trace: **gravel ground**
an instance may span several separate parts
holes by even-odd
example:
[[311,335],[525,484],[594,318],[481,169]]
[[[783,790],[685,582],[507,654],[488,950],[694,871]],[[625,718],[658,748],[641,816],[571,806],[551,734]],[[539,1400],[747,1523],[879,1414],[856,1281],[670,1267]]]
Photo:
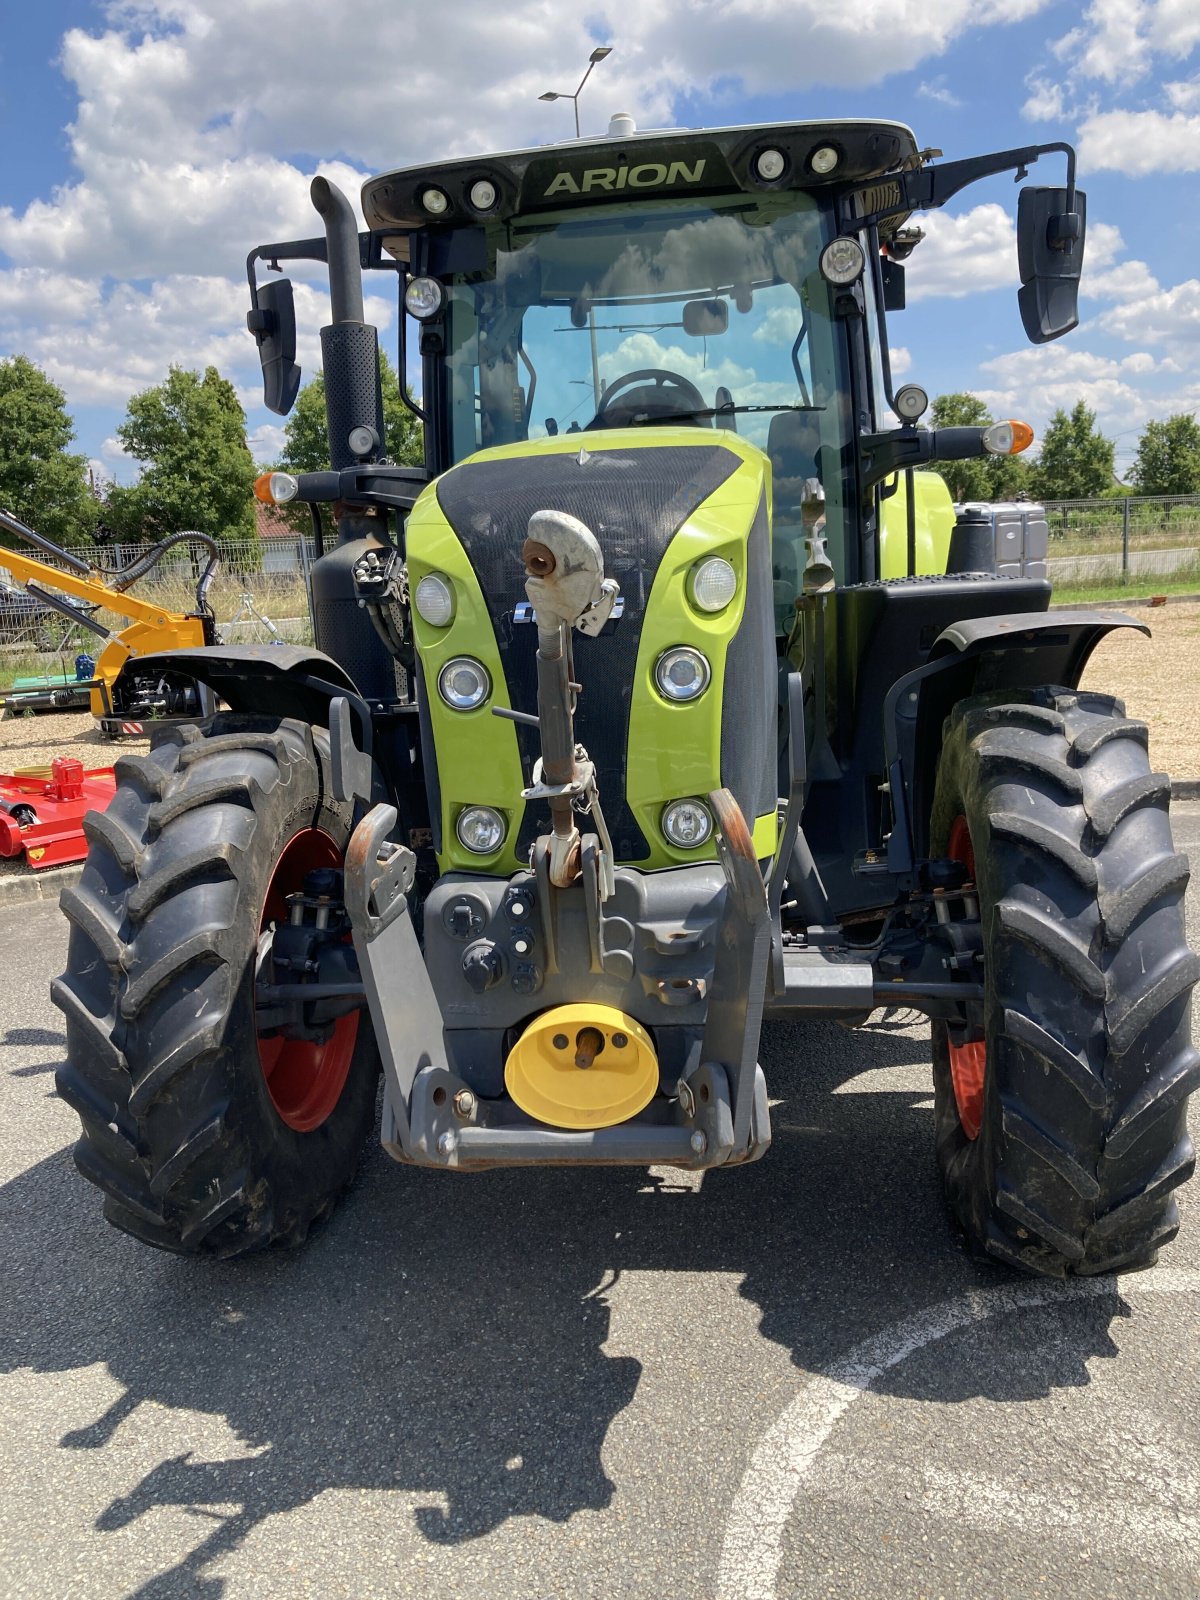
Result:
[[1183,602],[1152,609],[1137,608],[1129,613],[1152,628],[1152,639],[1125,628],[1101,641],[1086,670],[1082,686],[1123,696],[1129,715],[1145,720],[1150,730],[1150,751],[1154,769],[1168,772],[1177,779],[1200,779],[1200,604]]

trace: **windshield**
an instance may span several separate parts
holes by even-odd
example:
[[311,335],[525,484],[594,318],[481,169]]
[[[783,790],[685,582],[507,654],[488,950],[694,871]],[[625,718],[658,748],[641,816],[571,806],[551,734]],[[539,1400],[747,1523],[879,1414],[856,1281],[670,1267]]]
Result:
[[[450,456],[458,462],[481,447],[614,426],[687,425],[732,428],[773,457],[776,502],[776,576],[794,597],[798,548],[789,554],[781,546],[799,538],[798,487],[806,477],[819,476],[825,488],[831,553],[842,577],[844,505],[849,454],[848,389],[841,327],[831,316],[830,289],[816,267],[820,250],[832,233],[830,214],[803,192],[756,198],[739,195],[701,205],[682,199],[548,219],[524,218],[488,229],[488,270],[451,279],[448,289],[446,366]],[[785,480],[795,480],[796,528],[790,536]]]

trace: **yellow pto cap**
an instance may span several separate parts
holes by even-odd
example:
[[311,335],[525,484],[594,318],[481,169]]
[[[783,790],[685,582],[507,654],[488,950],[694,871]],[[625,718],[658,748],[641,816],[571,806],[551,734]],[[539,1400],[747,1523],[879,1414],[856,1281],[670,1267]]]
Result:
[[553,1009],[533,1021],[510,1051],[505,1067],[505,1084],[514,1103],[529,1115],[548,1125],[573,1130],[590,1130],[619,1124],[635,1115],[650,1102],[659,1084],[658,1059],[649,1035],[637,1021],[614,1007],[597,1004],[572,1004]]

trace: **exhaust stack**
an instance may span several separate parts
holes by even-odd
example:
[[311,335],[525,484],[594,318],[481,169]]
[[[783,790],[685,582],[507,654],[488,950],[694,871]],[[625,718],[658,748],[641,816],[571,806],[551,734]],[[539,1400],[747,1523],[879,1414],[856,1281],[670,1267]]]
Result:
[[[320,329],[331,467],[338,471],[360,460],[378,460],[383,454],[384,429],[377,329],[365,321],[358,231],[352,207],[342,191],[320,175],[312,180],[309,197],[325,223],[332,317],[331,325]],[[351,432],[362,427],[373,431],[375,446],[366,452],[354,452],[349,441]]]

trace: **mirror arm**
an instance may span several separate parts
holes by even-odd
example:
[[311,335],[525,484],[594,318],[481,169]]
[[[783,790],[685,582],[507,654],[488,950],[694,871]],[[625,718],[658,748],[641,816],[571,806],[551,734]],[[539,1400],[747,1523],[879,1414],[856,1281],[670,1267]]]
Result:
[[988,454],[983,441],[985,428],[956,426],[921,430],[910,424],[897,429],[860,435],[859,449],[862,464],[861,483],[866,491],[899,471],[907,471],[934,461],[974,459]]
[[846,196],[842,211],[841,232],[851,232],[875,226],[882,220],[914,211],[940,208],[964,188],[984,178],[1015,169],[1017,182],[1027,176],[1027,168],[1043,155],[1062,152],[1067,158],[1067,211],[1074,210],[1075,180],[1075,150],[1065,141],[1023,147],[936,165],[927,165],[910,172],[903,172],[877,182],[872,188],[895,187],[896,200],[863,216],[849,216],[849,204],[856,196],[852,193]]

